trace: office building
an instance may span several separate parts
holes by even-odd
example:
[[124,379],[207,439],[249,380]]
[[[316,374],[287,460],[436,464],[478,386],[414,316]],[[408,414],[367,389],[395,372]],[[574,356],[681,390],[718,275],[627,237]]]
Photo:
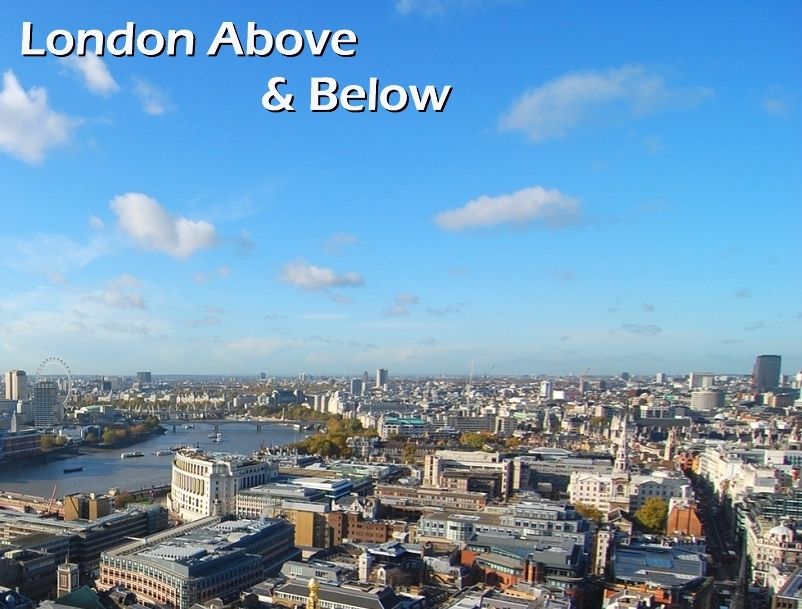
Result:
[[430,424],[420,418],[387,416],[382,415],[378,421],[377,430],[380,437],[384,440],[392,438],[419,438],[425,436],[427,432],[430,428]]
[[383,368],[378,368],[376,374],[376,388],[383,388],[387,384],[388,380],[388,376],[389,374],[387,369]]
[[83,519],[92,521],[111,514],[112,500],[111,496],[103,495],[99,496],[92,493],[88,494],[75,494],[64,496],[64,520],[67,521]]
[[470,511],[479,511],[485,508],[488,502],[488,494],[481,492],[451,492],[438,488],[415,487],[402,485],[380,484],[376,486],[375,496],[381,501],[382,505],[389,505],[401,509],[407,508],[417,510],[424,508],[434,508]]
[[756,359],[753,370],[753,386],[759,390],[766,390],[775,389],[780,386],[781,360],[781,355],[759,355]]
[[[41,432],[34,430],[28,430],[16,431],[12,430],[7,432],[0,432],[0,460],[8,460],[19,459],[41,454]],[[17,418],[16,416],[12,418],[12,423],[16,422]]]
[[55,588],[58,563],[54,555],[45,551],[28,549],[22,544],[17,545],[4,545],[0,551],[0,592],[3,586],[13,588],[30,598],[38,600],[48,598]]
[[712,388],[714,385],[714,374],[709,372],[691,372],[689,376],[689,389],[693,390],[701,388],[704,389]]
[[725,403],[725,395],[723,391],[712,389],[699,389],[691,392],[690,408],[695,411],[714,411],[724,407]]
[[482,581],[489,581],[504,588],[513,587],[519,584],[541,584],[562,590],[576,600],[576,604],[581,606],[581,595],[586,586],[587,556],[583,547],[571,539],[550,537],[536,537],[532,539],[516,539],[507,535],[501,535],[478,533],[467,541],[460,555],[461,563],[466,567],[478,570],[482,573]]
[[354,396],[361,395],[363,390],[363,386],[362,379],[358,378],[354,378],[350,380],[349,391],[353,397]]
[[83,520],[66,521],[47,519],[32,515],[5,510],[0,511],[0,543],[21,547],[25,549],[45,552],[54,557],[57,563],[64,563],[69,555],[69,561],[78,564],[82,574],[87,574],[97,567],[100,556],[103,551],[120,544],[133,537],[138,538],[147,537],[168,527],[168,511],[160,506],[149,506],[142,508],[132,508],[101,517],[93,521]]
[[618,545],[613,552],[612,569],[614,583],[610,584],[610,590],[621,591],[625,590],[631,594],[648,593],[653,597],[653,606],[661,606],[667,609],[700,609],[711,606],[711,597],[713,590],[713,578],[706,575],[707,564],[704,556],[690,549],[675,547]]
[[[317,578],[311,578],[308,583],[295,580],[289,582],[279,587],[274,591],[273,598],[274,603],[291,609],[302,606],[309,608],[314,607],[318,609],[399,609],[407,605],[404,598],[398,597],[391,588],[386,586],[377,590],[370,589],[366,590],[357,586],[334,585],[318,582]],[[417,604],[416,606],[409,609],[418,609]]]
[[41,381],[36,383],[34,387],[33,404],[34,425],[37,427],[51,427],[57,420],[57,416],[56,412],[58,405],[57,401],[58,391],[56,383],[52,381]]
[[238,490],[246,489],[269,482],[277,477],[278,465],[272,461],[251,458],[240,455],[220,453],[206,453],[200,450],[186,449],[176,453],[173,460],[171,490],[168,500],[172,512],[179,518],[185,521],[191,521],[210,516],[222,516],[234,514],[236,510],[236,495]]
[[513,460],[501,453],[479,451],[475,452],[463,451],[439,450],[432,454],[424,456],[424,470],[423,485],[439,489],[446,488],[444,477],[445,472],[464,471],[474,473],[499,473],[498,483],[501,497],[508,498],[514,493],[514,480],[513,476],[514,464]]
[[282,564],[288,560],[298,558],[300,554],[293,546],[293,526],[282,520],[228,520],[212,517],[178,527],[104,552],[101,559],[99,585],[103,590],[121,585],[135,593],[141,602],[180,609],[186,609],[214,598],[229,598],[279,572]]
[[141,385],[152,384],[152,372],[137,372],[136,376],[137,382]]
[[27,400],[29,397],[29,392],[27,376],[25,371],[16,369],[7,372],[5,376],[5,399],[10,400]]
[[241,518],[284,518],[294,526],[294,546],[301,548],[327,548],[330,544],[330,534],[326,516],[331,510],[331,500],[326,497],[323,490],[283,483],[272,483],[238,491],[236,499],[236,515]]

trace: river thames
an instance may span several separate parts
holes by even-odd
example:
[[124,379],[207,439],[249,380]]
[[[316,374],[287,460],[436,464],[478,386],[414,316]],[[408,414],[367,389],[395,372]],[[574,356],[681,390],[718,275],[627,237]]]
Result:
[[[298,441],[310,434],[282,424],[262,424],[262,431],[257,433],[255,425],[244,423],[220,424],[221,442],[213,442],[208,436],[213,430],[213,425],[193,422],[195,428],[187,429],[178,424],[173,433],[172,426],[166,426],[167,433],[121,449],[105,450],[81,448],[81,455],[45,462],[13,462],[0,464],[0,491],[17,492],[50,498],[55,483],[57,497],[76,492],[106,493],[110,488],[137,490],[170,483],[172,455],[156,456],[152,453],[178,445],[193,445],[210,452],[224,452],[248,455],[261,447],[280,446]],[[145,457],[120,459],[121,452],[143,452]],[[63,469],[83,467],[82,472],[64,473]]]

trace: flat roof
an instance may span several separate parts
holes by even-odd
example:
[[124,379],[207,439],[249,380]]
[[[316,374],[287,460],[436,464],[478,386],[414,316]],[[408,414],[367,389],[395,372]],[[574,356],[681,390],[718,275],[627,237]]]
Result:
[[277,525],[287,525],[286,521],[278,519],[255,520],[240,519],[216,522],[205,526],[195,527],[175,537],[167,537],[151,545],[140,546],[126,556],[127,559],[140,560],[168,568],[175,564],[182,565],[188,569],[232,553],[240,549],[239,542]]
[[650,583],[666,587],[682,587],[705,576],[705,564],[702,556],[696,552],[676,547],[650,546],[618,546],[615,551],[614,562],[614,569],[616,580],[639,583]]

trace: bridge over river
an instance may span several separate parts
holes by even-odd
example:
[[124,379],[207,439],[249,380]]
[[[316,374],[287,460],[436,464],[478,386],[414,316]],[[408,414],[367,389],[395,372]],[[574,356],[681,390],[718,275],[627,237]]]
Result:
[[262,419],[258,420],[214,418],[184,418],[180,419],[165,419],[160,421],[161,426],[170,427],[184,426],[198,424],[204,424],[213,426],[214,432],[219,432],[221,426],[233,424],[254,426],[256,432],[261,432],[264,425],[286,425],[298,430],[314,430],[325,424],[325,421],[319,420],[299,420],[277,419]]

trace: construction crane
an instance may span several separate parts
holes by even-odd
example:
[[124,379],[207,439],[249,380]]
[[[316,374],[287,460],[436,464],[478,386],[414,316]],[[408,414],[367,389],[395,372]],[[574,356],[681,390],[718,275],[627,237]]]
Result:
[[54,505],[57,488],[57,484],[54,484],[54,487],[51,495],[46,513],[49,515],[53,513],[53,505]]

